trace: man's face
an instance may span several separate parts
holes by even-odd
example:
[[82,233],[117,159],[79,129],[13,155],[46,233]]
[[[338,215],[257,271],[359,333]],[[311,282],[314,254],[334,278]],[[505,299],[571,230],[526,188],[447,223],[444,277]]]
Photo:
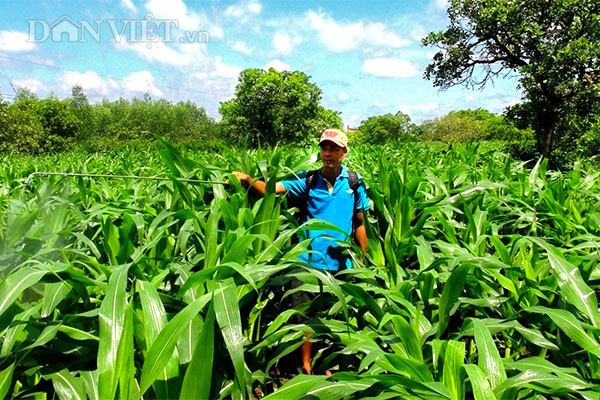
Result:
[[346,154],[346,149],[339,146],[332,142],[326,141],[320,144],[321,151],[320,152],[320,156],[323,163],[324,167],[333,168],[340,166]]

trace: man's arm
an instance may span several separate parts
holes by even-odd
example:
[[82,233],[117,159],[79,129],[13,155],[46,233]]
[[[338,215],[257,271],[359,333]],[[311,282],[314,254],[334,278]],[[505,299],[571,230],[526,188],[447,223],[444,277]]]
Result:
[[355,233],[355,238],[358,243],[363,251],[363,255],[366,255],[367,249],[367,238],[366,229],[364,223],[364,213],[361,211],[355,213],[354,219]]
[[[259,180],[255,180],[251,177],[245,173],[241,172],[234,171],[233,173],[242,184],[247,185],[251,185],[252,191],[260,196],[264,196],[266,189],[266,182]],[[284,186],[281,182],[276,182],[275,190],[276,194],[282,194],[288,192]]]

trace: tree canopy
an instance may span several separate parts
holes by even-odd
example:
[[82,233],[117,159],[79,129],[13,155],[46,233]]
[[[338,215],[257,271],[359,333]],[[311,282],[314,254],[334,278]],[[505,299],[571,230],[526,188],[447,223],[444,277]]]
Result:
[[390,113],[377,116],[373,116],[362,122],[358,129],[357,135],[362,142],[369,143],[381,143],[388,140],[409,139],[415,130],[415,126],[411,121],[409,116],[398,111],[395,115]]
[[63,151],[81,147],[91,150],[108,150],[129,143],[147,143],[155,141],[153,132],[173,142],[195,145],[205,141],[217,139],[217,126],[214,120],[207,115],[205,109],[197,106],[191,102],[179,102],[174,104],[164,99],[154,101],[147,95],[143,100],[135,98],[130,101],[122,98],[113,101],[105,100],[96,104],[90,104],[80,85],[72,88],[72,96],[62,100],[50,96],[44,99],[40,99],[28,89],[20,89],[13,103],[4,102],[0,97],[0,151],[13,151],[32,154]]
[[460,84],[475,88],[481,88],[500,75],[518,73],[520,86],[524,91],[524,102],[531,118],[531,125],[536,131],[539,150],[548,157],[559,139],[567,131],[570,118],[574,115],[583,119],[597,107],[600,96],[598,77],[600,73],[600,2],[591,0],[451,0],[448,12],[450,24],[445,31],[433,32],[423,39],[423,44],[439,48],[425,72],[425,78],[433,80],[434,85],[443,89]]
[[299,71],[287,71],[279,72],[272,68],[267,71],[260,69],[245,69],[240,75],[234,98],[221,103],[220,112],[222,116],[221,127],[226,138],[237,143],[245,143],[252,146],[259,144],[272,145],[287,143],[311,143],[326,128],[342,128],[342,122],[337,113],[320,106],[322,91],[318,86],[309,81],[310,77]]
[[486,110],[479,108],[477,109],[471,109],[452,111],[442,117],[424,121],[418,129],[421,131],[420,138],[425,141],[440,141],[448,143],[459,143],[468,141],[473,139],[478,140],[501,140],[509,142],[513,142],[522,143],[531,139],[531,132],[528,130],[520,130],[508,119],[502,115],[497,115]]

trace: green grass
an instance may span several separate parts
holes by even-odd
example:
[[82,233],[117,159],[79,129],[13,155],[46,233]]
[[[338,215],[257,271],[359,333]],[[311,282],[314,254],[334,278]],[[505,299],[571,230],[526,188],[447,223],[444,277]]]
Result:
[[[296,258],[308,245],[295,239],[302,231],[282,197],[253,198],[234,180],[230,186],[183,184],[177,177],[224,181],[234,169],[268,180],[271,191],[276,179],[317,165],[309,151],[286,149],[244,152],[222,148],[217,151],[181,153],[165,142],[160,153],[128,149],[108,154],[69,153],[36,158],[13,155],[0,155],[0,397],[116,398],[248,398],[259,392],[270,398],[422,398],[427,399],[600,398],[600,326],[596,293],[599,285],[600,171],[581,162],[567,172],[548,171],[545,162],[516,162],[500,152],[472,144],[451,148],[436,144],[398,144],[350,149],[348,164],[364,176],[373,206],[368,217],[369,250],[367,257],[337,279],[299,264]],[[165,182],[51,177],[36,177],[28,187],[23,184],[27,174],[36,171],[84,172],[172,177]],[[274,370],[297,374],[300,368],[298,349],[308,331],[315,344],[314,376],[299,375],[289,381],[273,375]],[[302,279],[304,289],[322,293],[313,302],[289,309],[290,278]],[[324,224],[314,220],[307,229],[323,229]],[[348,243],[348,251],[356,257],[358,248]]]

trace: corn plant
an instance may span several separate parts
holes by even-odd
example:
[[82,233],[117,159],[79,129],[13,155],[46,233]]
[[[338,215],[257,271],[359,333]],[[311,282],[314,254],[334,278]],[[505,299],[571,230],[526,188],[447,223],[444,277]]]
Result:
[[[236,150],[216,146],[213,151],[187,152],[163,142],[159,153],[127,149],[107,154],[70,153],[36,158],[2,154],[0,183],[0,397],[25,398],[284,398],[422,398],[427,399],[600,398],[598,286],[599,201],[600,171],[582,161],[569,171],[549,171],[544,161],[517,162],[492,147],[483,148],[474,143],[451,148],[437,144],[398,143],[351,148],[348,165],[362,174],[373,206],[366,217],[370,248],[364,260],[351,242],[342,244],[354,259],[354,268],[333,276],[298,262],[298,255],[310,250],[310,242],[297,240],[305,229],[335,229],[323,221],[297,221],[284,196],[273,195],[276,180],[317,166],[314,149]],[[148,181],[45,177],[24,185],[29,173],[42,170],[169,177],[169,181]],[[267,181],[267,196],[257,199],[228,172],[238,169]],[[306,339],[315,342],[313,375],[301,375],[298,349]],[[313,300],[292,309],[289,298],[295,289],[319,293]],[[181,177],[219,182],[230,181],[229,185],[183,183]],[[292,277],[302,281],[301,288],[291,289]]]

